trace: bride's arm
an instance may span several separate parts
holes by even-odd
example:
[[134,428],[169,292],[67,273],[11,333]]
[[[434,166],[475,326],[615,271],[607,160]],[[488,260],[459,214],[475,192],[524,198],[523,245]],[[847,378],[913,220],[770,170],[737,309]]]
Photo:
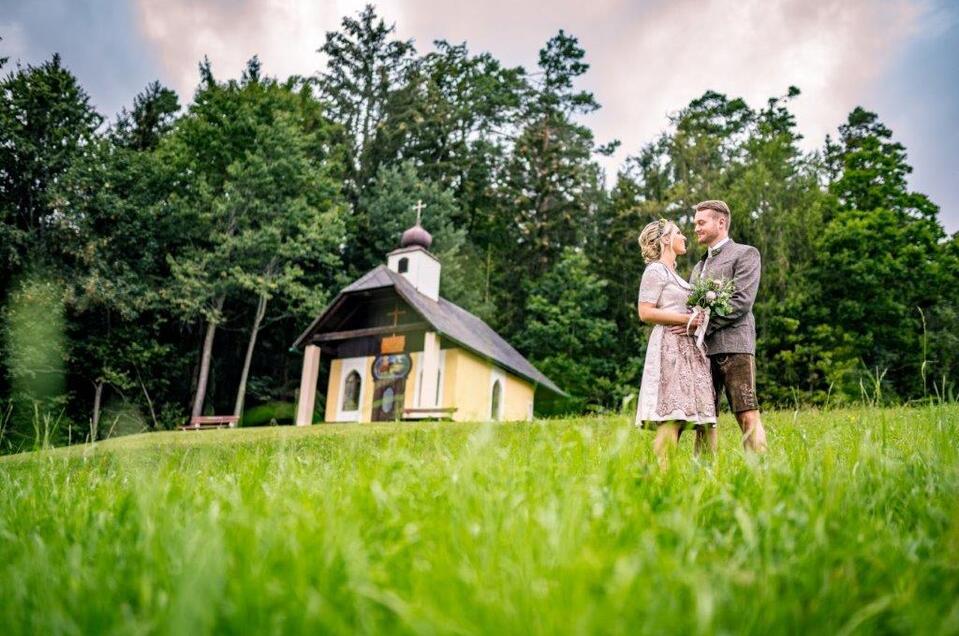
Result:
[[[668,281],[670,275],[665,265],[659,262],[649,263],[644,271],[640,287],[638,302],[638,313],[640,320],[646,323],[686,327],[689,318],[689,314],[657,308],[664,288]],[[694,322],[692,326],[698,326],[699,322]]]
[[[645,302],[638,303],[638,311],[639,317],[644,323],[653,324],[659,324],[669,326],[681,326],[685,327],[691,315],[657,308],[655,303]],[[693,321],[691,327],[697,326],[701,321],[701,316],[697,316]]]

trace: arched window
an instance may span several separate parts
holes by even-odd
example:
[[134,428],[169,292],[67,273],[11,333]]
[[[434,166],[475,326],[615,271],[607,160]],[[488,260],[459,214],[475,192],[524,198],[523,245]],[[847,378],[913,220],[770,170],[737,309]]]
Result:
[[494,421],[499,421],[501,416],[502,389],[500,381],[496,380],[492,386],[491,395],[491,403],[490,418]]
[[354,370],[348,374],[344,383],[343,396],[341,410],[345,412],[358,410],[361,385],[361,379],[359,373]]
[[406,257],[404,257],[399,259],[398,266],[398,273],[408,273],[409,259]]

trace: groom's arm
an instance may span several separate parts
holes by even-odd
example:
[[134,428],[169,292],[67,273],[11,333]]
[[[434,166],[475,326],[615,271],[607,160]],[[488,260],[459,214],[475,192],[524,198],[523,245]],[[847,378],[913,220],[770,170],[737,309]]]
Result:
[[746,253],[737,259],[734,269],[734,279],[735,289],[731,299],[731,312],[725,316],[711,315],[707,330],[708,335],[737,321],[751,310],[755,301],[759,286],[761,271],[761,258],[758,250],[750,246]]

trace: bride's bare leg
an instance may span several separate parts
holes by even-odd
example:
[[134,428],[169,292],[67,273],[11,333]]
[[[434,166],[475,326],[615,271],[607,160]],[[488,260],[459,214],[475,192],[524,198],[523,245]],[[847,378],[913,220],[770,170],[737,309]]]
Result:
[[677,446],[680,433],[680,429],[678,424],[673,422],[664,422],[659,427],[655,438],[653,442],[653,448],[658,460],[659,465],[662,470],[667,470],[669,463],[669,457]]
[[694,452],[695,456],[708,455],[715,455],[718,449],[718,431],[717,427],[712,426],[708,426],[704,428],[697,428],[694,447]]

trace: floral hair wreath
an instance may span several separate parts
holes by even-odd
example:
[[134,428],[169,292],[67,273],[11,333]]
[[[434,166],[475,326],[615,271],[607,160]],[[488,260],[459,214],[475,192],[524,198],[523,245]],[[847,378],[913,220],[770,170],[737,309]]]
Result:
[[[656,236],[654,240],[658,242],[669,235],[666,231],[670,224],[676,227],[674,223],[664,218],[661,218],[656,221],[652,222],[657,224],[659,232],[658,236]],[[638,241],[642,246],[642,232]],[[649,225],[645,228],[648,229]]]
[[657,240],[661,240],[667,237],[671,233],[666,231],[672,224],[674,228],[677,226],[670,221],[664,218],[660,218],[658,223],[660,230],[659,236]]

